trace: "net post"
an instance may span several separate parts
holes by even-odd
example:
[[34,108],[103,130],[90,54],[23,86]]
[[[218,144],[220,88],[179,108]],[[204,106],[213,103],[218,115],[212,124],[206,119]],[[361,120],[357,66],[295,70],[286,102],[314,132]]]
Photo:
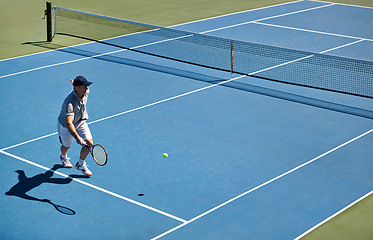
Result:
[[52,27],[52,7],[51,2],[46,2],[46,8],[45,12],[47,24],[47,42],[51,42],[53,38]]
[[231,41],[231,78],[233,77],[234,65],[234,43],[235,42]]

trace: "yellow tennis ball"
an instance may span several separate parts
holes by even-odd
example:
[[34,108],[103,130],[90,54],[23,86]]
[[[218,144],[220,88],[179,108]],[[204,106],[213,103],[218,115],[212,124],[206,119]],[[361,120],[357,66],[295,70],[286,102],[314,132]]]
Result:
[[163,157],[166,158],[168,157],[168,154],[167,153],[163,153]]

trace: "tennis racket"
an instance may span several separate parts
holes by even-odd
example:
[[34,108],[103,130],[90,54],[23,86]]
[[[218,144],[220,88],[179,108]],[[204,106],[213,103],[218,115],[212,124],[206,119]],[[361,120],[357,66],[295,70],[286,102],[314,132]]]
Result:
[[107,163],[108,159],[108,155],[106,149],[100,144],[96,144],[91,147],[87,145],[83,145],[86,146],[88,148],[94,160],[98,165],[103,166]]

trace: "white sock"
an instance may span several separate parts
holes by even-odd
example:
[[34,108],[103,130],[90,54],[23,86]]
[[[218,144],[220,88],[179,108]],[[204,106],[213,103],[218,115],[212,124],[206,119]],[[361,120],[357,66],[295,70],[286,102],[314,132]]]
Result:
[[61,157],[65,159],[67,158],[67,154],[65,155],[64,156],[61,152]]
[[79,165],[83,165],[85,161],[86,160],[79,159]]

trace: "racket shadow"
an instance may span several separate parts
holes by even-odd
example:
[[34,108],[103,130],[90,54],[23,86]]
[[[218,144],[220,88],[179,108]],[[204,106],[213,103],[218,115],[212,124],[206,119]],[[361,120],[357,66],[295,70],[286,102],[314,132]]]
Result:
[[47,202],[53,206],[54,206],[55,209],[59,212],[66,215],[75,215],[76,213],[75,211],[69,208],[64,206],[58,205],[50,201],[45,201]]
[[49,183],[61,185],[65,184],[69,184],[74,178],[90,178],[84,175],[71,174],[68,178],[63,178],[53,177],[55,171],[61,168],[65,168],[60,164],[56,164],[50,169],[44,173],[41,173],[31,177],[27,177],[23,170],[18,170],[14,171],[18,174],[18,182],[5,193],[6,196],[13,196],[28,200],[48,203],[54,206],[57,211],[63,214],[70,215],[75,215],[76,213],[75,211],[69,208],[56,204],[45,198],[40,198],[30,195],[28,192],[35,188],[36,188],[45,183]]

